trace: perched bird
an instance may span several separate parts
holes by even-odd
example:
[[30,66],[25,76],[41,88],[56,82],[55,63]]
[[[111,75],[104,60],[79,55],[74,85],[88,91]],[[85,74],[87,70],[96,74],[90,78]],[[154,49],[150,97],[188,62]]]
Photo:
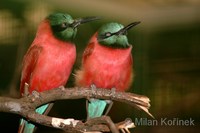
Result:
[[[75,78],[76,79],[75,84],[81,87],[89,87],[92,85],[93,90],[95,87],[100,88],[110,89],[115,88],[116,91],[124,91],[128,89],[132,82],[133,76],[133,72],[132,68],[133,63],[131,51],[133,46],[129,44],[127,36],[127,30],[140,23],[141,22],[135,22],[130,24],[125,27],[119,23],[108,23],[102,26],[92,37],[83,54],[82,61],[82,65],[80,69],[76,71]],[[88,118],[93,118],[102,116],[107,104],[109,104],[106,114],[107,114],[112,105],[112,102],[108,100],[90,99],[88,105],[88,100],[86,105],[87,109]]]
[[[26,95],[25,84],[28,84],[28,94],[30,94],[34,91],[35,92],[41,92],[52,89],[60,87],[65,85],[68,79],[75,61],[76,57],[76,48],[73,40],[76,35],[77,31],[77,27],[81,24],[96,20],[100,18],[96,17],[90,17],[75,19],[73,19],[70,15],[61,13],[54,13],[45,18],[40,24],[37,31],[36,36],[33,42],[24,57],[23,62],[21,77],[20,91],[22,96]],[[20,122],[19,132],[28,133],[33,132],[35,126],[23,119]],[[36,109],[36,112],[43,114],[48,110],[48,107],[52,104],[46,104]]]

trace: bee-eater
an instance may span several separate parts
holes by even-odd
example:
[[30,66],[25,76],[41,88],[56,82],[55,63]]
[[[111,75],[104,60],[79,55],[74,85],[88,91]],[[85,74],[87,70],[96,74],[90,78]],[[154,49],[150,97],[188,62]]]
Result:
[[[134,22],[124,27],[121,23],[108,23],[102,26],[92,37],[89,42],[89,43],[84,51],[82,59],[82,65],[80,69],[76,71],[75,78],[76,78],[75,85],[83,87],[89,87],[92,85],[93,87],[109,89],[115,88],[116,91],[126,91],[132,83],[133,75],[133,61],[131,51],[133,46],[129,44],[127,36],[127,30],[140,23],[141,22]],[[112,102],[108,100],[90,99],[88,104],[86,104],[87,108],[87,112],[88,118],[93,118],[102,116],[107,104]],[[108,109],[106,113],[108,113]]]
[[[28,93],[30,94],[34,91],[41,92],[52,89],[60,87],[65,85],[68,79],[75,61],[76,57],[76,48],[73,40],[76,35],[77,31],[77,27],[81,24],[92,21],[98,19],[98,17],[88,17],[84,18],[74,19],[68,14],[58,13],[54,13],[45,18],[40,24],[37,30],[36,36],[33,42],[24,57],[23,60],[20,89],[21,95],[23,96],[25,92],[24,88],[26,82],[28,85]],[[35,126],[22,118],[20,122],[20,127],[18,132],[29,133],[33,133]],[[42,114],[46,113],[47,109],[52,104],[46,104],[36,109],[36,112]]]

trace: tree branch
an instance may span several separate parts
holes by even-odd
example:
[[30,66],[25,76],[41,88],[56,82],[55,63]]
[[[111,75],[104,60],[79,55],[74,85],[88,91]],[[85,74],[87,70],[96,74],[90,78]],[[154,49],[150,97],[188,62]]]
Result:
[[[84,123],[80,120],[68,119],[63,119],[41,115],[35,112],[35,109],[40,106],[47,103],[59,100],[73,99],[90,98],[106,99],[109,100],[117,101],[128,104],[136,108],[145,111],[149,116],[153,117],[148,110],[150,106],[149,102],[150,102],[149,98],[145,96],[139,95],[133,93],[121,92],[114,92],[110,90],[104,89],[95,89],[95,90],[88,88],[65,88],[61,87],[56,89],[39,93],[34,91],[31,95],[28,95],[19,99],[10,98],[6,97],[0,97],[0,112],[4,112],[17,114],[32,122],[51,127],[58,128],[62,129],[66,131],[71,131],[79,133],[80,132],[82,133],[88,131],[110,131],[114,132],[115,128],[113,127],[113,123],[109,116],[103,116],[98,118],[90,119]],[[114,125],[119,129],[123,129],[130,128],[134,127],[134,124],[130,121],[125,121]]]

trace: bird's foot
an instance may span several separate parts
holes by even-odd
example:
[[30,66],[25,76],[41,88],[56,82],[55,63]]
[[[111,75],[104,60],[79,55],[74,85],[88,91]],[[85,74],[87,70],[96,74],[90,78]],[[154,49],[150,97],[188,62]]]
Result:
[[34,90],[33,92],[32,90],[32,95],[36,98],[40,98],[40,93]]
[[111,89],[111,95],[114,95],[116,92],[116,88],[114,87],[112,88]]
[[[39,94],[40,93],[34,90],[34,91],[32,91],[32,96],[30,95],[29,96],[31,96],[31,100],[33,102],[35,101],[35,99],[40,98],[40,94]],[[33,96],[33,97],[32,97]]]
[[95,96],[96,92],[97,89],[95,84],[93,84],[89,87],[91,87],[92,95]]
[[24,87],[24,91],[22,95],[24,97],[29,95],[29,89],[28,91],[29,87],[29,84],[25,82]]
[[65,88],[62,84],[61,86],[58,87],[63,91],[65,90]]

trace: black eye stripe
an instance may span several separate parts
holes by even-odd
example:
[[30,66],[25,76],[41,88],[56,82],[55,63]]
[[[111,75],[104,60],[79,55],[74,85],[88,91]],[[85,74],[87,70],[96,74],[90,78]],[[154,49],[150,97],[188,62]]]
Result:
[[58,25],[53,25],[52,27],[53,31],[59,32],[63,31],[70,26],[66,23],[63,23]]

